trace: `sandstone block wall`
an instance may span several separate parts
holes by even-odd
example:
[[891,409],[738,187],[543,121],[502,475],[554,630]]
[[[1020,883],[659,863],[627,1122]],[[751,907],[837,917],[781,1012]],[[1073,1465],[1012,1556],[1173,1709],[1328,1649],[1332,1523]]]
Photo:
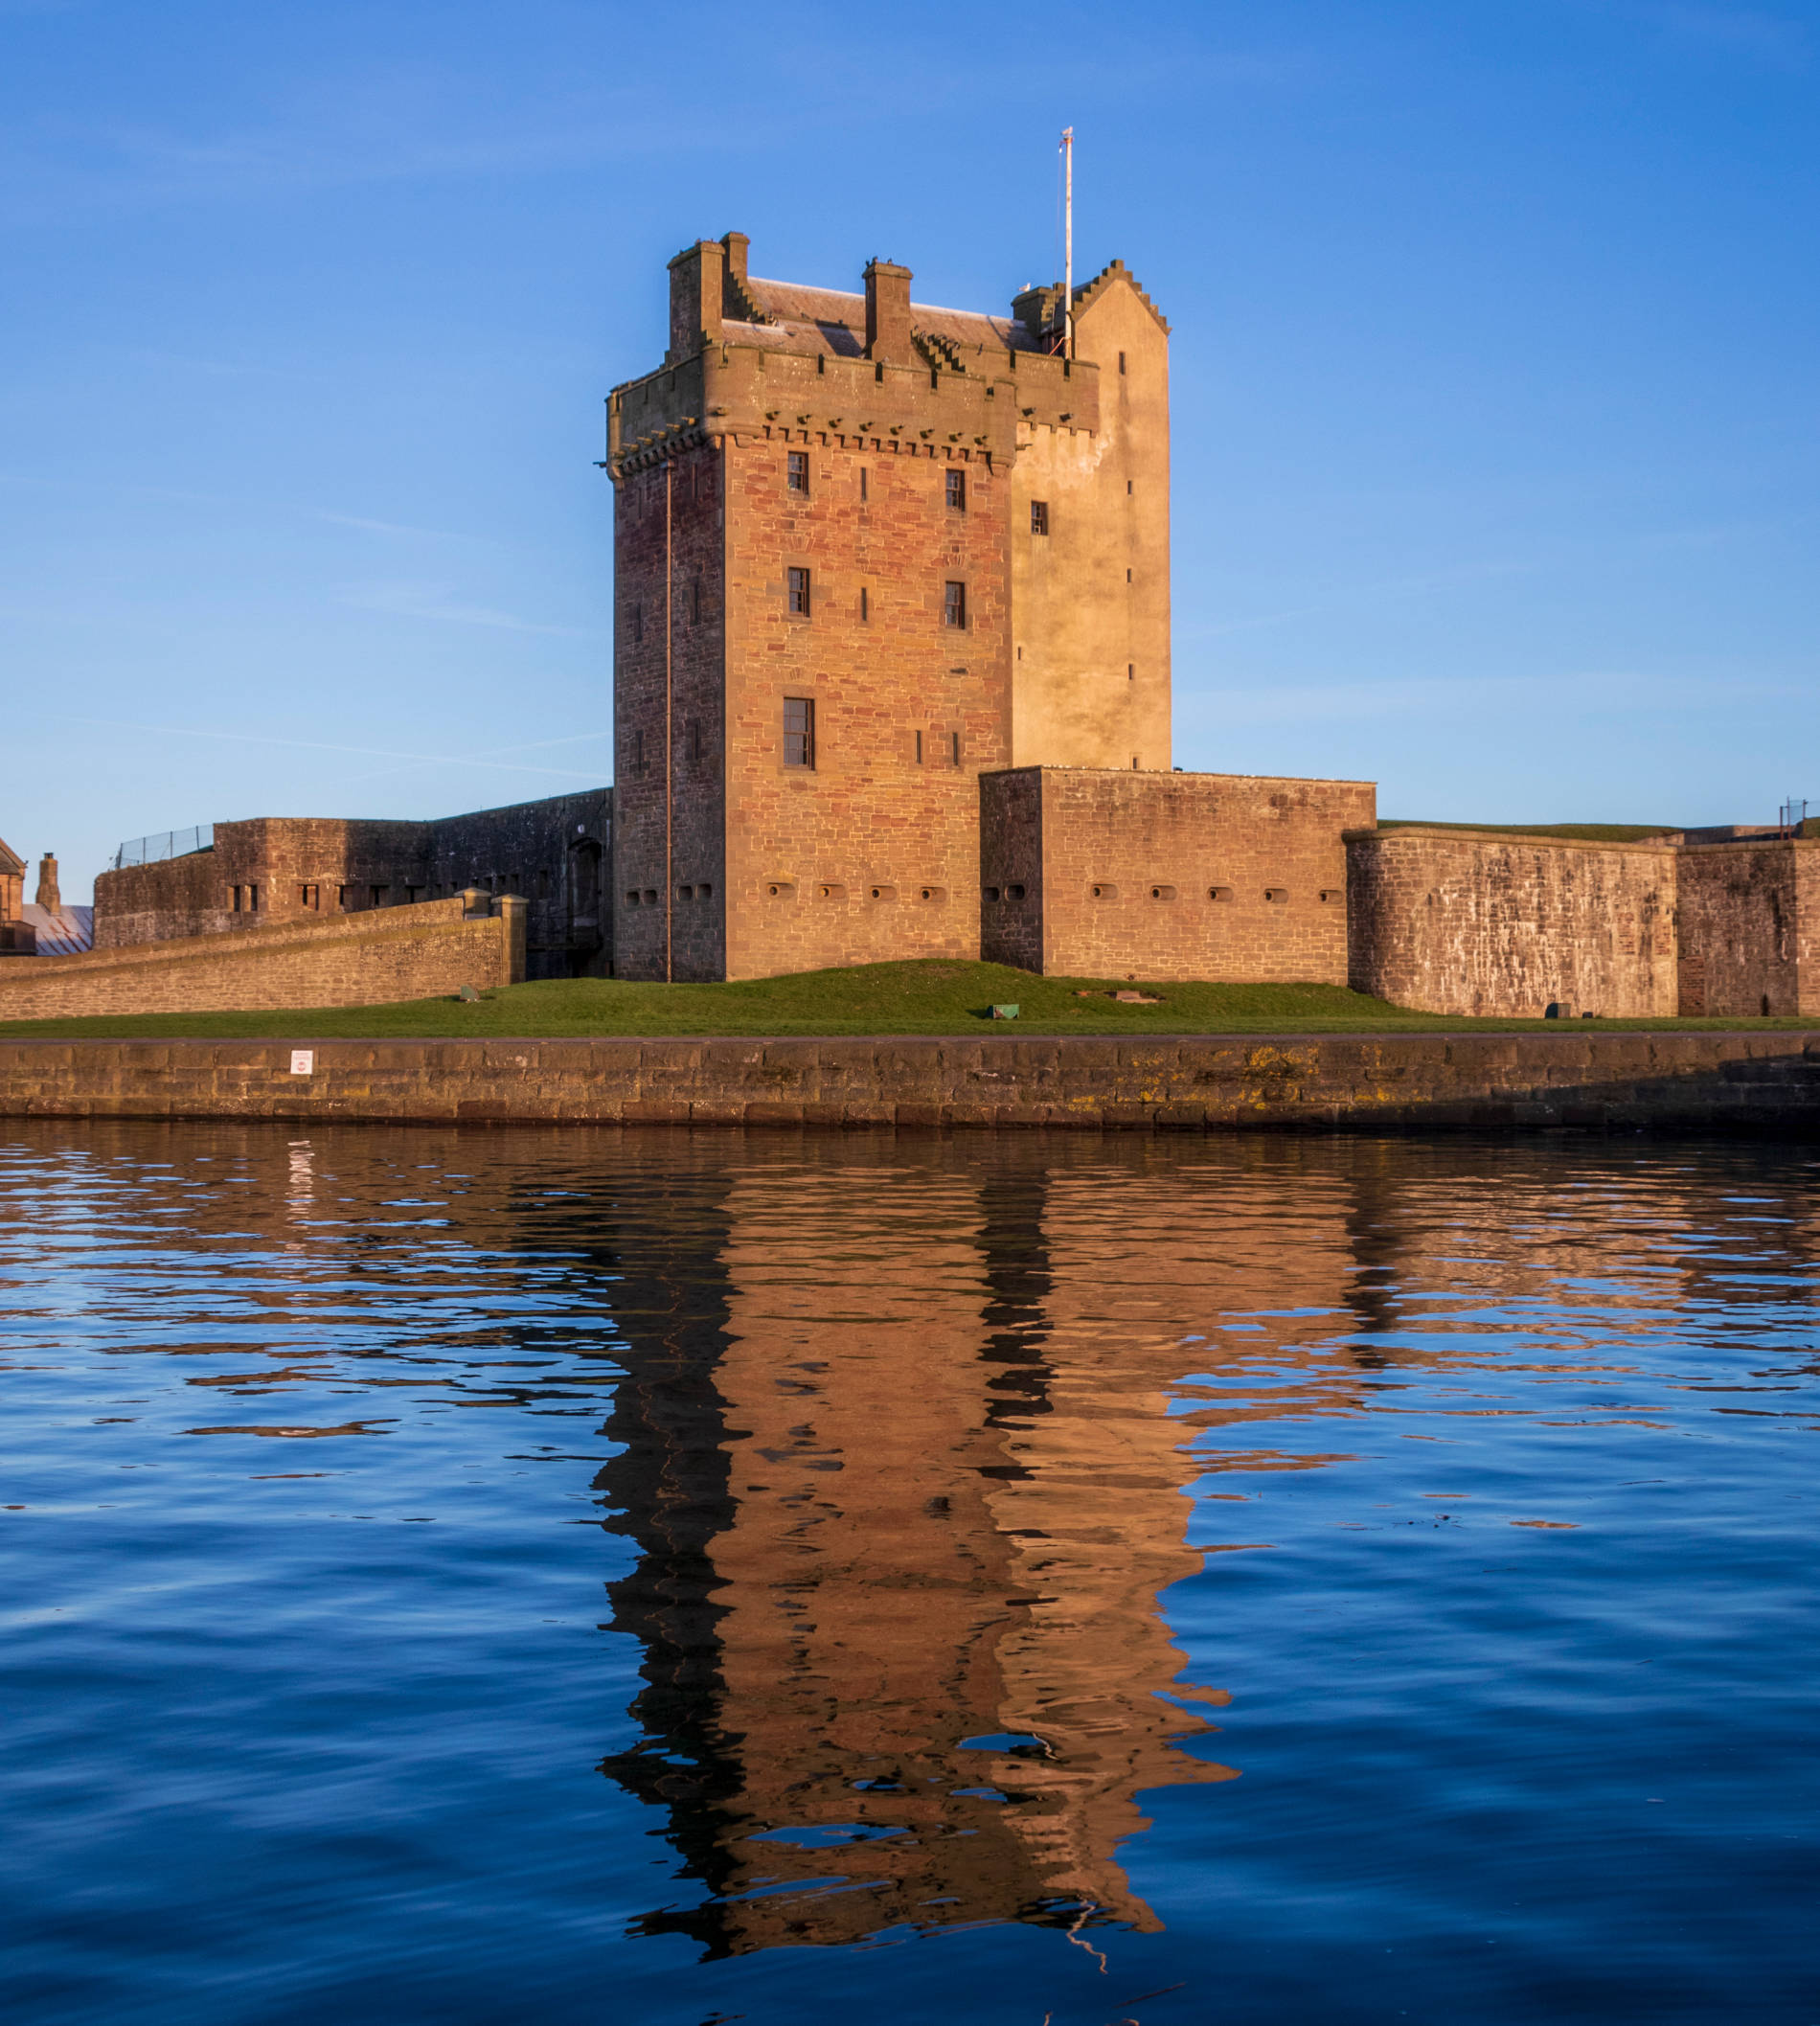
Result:
[[1820,1015],[1820,841],[1740,842],[1686,848],[1677,854],[1680,958],[1678,1010],[1684,1015]]
[[525,909],[515,899],[481,918],[466,918],[460,898],[315,922],[266,923],[231,936],[208,935],[0,966],[0,1021],[148,1013],[326,1007],[387,1003],[519,982],[525,967]]
[[1550,1002],[1614,1017],[1674,1015],[1677,1010],[1676,852],[1669,846],[1597,844],[1411,827],[1354,833],[1346,839],[1352,988],[1412,1009],[1472,1015],[1539,1016]]
[[1001,772],[981,782],[982,955],[1052,974],[1145,978],[1345,983],[1347,969],[1346,831],[1375,820],[1375,789],[1371,784],[1235,776],[1044,768]]
[[[303,1030],[283,1042],[0,1040],[0,1115],[257,1118],[796,1127],[1056,1127],[1091,1130],[1492,1130],[1530,1127],[1791,1133],[1810,1137],[1820,1118],[1820,1034],[1556,1032],[1355,1036],[828,1039],[314,1040]],[[299,1043],[314,1049],[312,1074],[292,1075],[289,1050]]]

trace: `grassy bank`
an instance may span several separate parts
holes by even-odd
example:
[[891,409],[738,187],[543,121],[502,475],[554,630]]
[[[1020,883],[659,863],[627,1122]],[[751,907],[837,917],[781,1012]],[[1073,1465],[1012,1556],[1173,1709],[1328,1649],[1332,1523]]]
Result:
[[[987,1032],[1086,1035],[1518,1030],[1544,1026],[1540,1021],[1484,1020],[1414,1013],[1337,987],[1312,985],[1194,984],[1049,978],[985,963],[926,961],[883,964],[739,983],[670,986],[592,980],[535,983],[496,990],[473,1004],[442,997],[377,1006],[248,1013],[177,1013],[0,1023],[0,1037],[362,1037],[650,1036],[979,1035]],[[1813,1021],[1600,1021],[1604,1028],[1800,1028]],[[1018,1023],[1005,1028],[990,1018],[993,1002],[1019,1005]],[[1142,990],[1156,1003],[1121,1004],[1108,995],[1117,990]]]

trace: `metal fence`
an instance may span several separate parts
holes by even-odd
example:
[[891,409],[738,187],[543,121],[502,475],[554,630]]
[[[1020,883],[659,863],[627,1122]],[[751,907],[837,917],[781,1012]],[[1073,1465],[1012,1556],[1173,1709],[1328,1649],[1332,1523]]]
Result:
[[206,824],[186,830],[153,833],[122,843],[112,858],[111,869],[122,870],[211,849],[214,845],[214,827]]

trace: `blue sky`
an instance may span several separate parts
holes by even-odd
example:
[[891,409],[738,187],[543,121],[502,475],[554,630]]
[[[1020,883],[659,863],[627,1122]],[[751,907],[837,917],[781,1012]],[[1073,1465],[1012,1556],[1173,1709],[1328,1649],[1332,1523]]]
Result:
[[1125,258],[1173,324],[1176,761],[1192,768],[1375,777],[1383,813],[1492,820],[1770,821],[1785,793],[1820,795],[1815,347],[1820,334],[1820,9],[1695,0],[1293,0],[972,10],[700,4],[682,11],[565,0],[226,4],[221,0],[0,0],[0,835],[24,852],[58,851],[75,899],[123,836],[251,813],[429,815],[553,793],[609,778],[610,489],[597,469],[605,389],[656,362],[664,341],[665,260],[693,238],[744,229],[756,272],[850,287],[872,253],[907,262],[924,301],[992,307],[1057,266],[1056,132],[1077,126],[1079,270]]

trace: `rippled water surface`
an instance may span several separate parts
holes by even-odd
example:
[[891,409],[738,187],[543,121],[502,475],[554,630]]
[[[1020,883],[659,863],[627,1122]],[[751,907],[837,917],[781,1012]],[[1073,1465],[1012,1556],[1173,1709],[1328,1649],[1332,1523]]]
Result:
[[1809,1151],[1627,1144],[830,1137],[0,1124],[0,1901],[8,2018],[24,2022],[708,2021],[1199,2022],[1816,2019],[1818,1165]]

